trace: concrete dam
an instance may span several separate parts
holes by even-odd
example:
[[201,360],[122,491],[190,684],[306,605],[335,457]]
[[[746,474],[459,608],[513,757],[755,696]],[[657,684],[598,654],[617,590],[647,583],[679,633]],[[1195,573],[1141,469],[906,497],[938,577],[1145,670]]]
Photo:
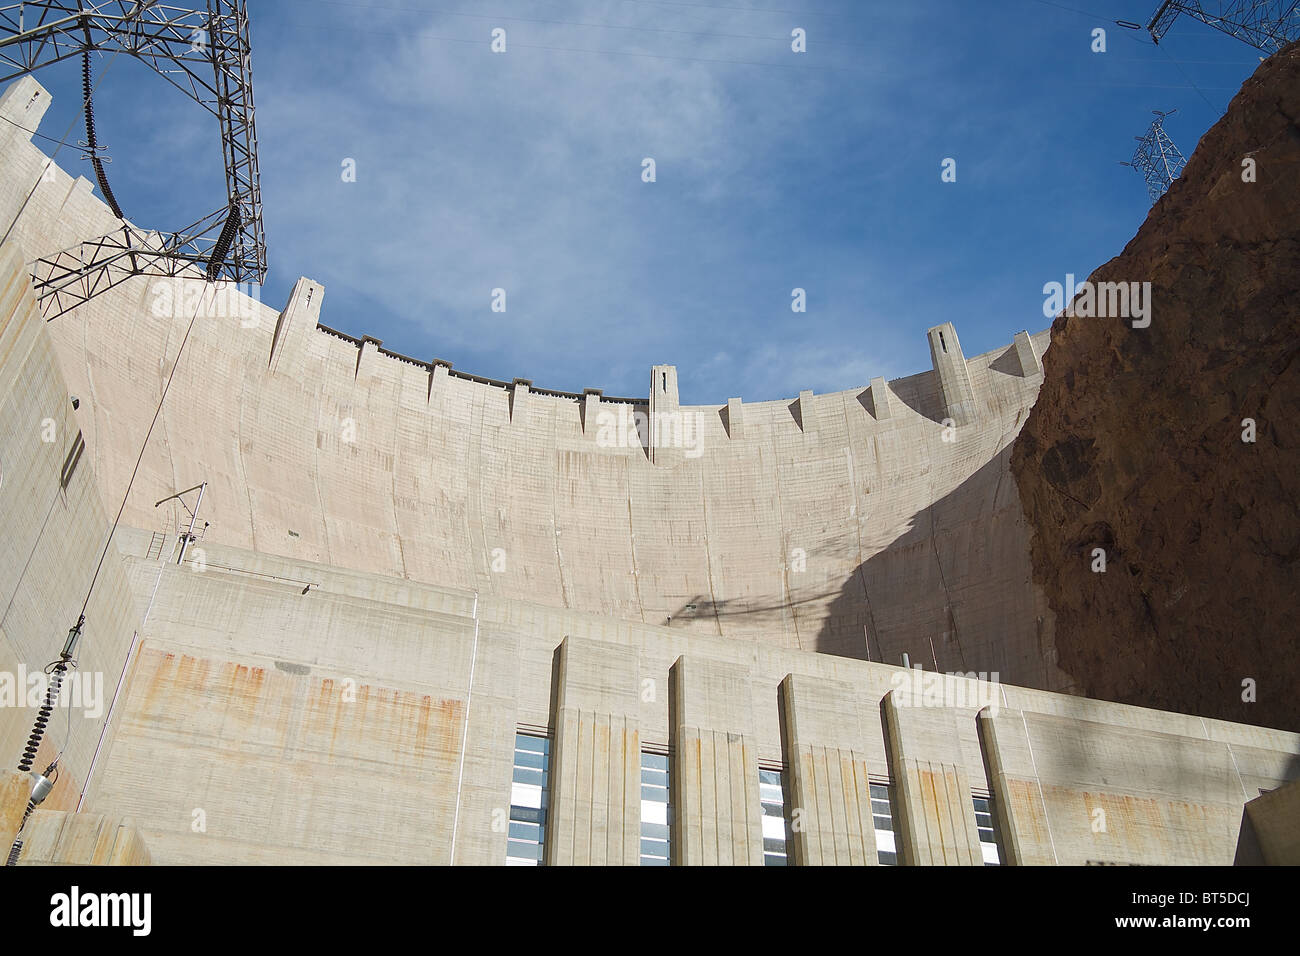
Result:
[[[31,282],[30,261],[122,226],[85,179],[68,175],[31,142],[50,96],[28,76],[5,89],[0,108],[0,213],[17,223],[0,252],[0,502],[1,670],[39,672],[75,621],[93,573],[79,673],[102,676],[103,693],[74,705],[69,735],[47,734],[35,763],[61,766],[53,791],[24,827],[17,863],[936,863],[1233,862],[1245,803],[1299,775],[1300,735],[1083,698],[1057,660],[1053,614],[1031,575],[1029,533],[1009,464],[1011,448],[1039,392],[1050,333],[1009,330],[1004,347],[967,357],[951,322],[928,331],[932,367],[903,378],[767,402],[721,395],[710,405],[681,405],[675,366],[648,363],[645,396],[552,390],[544,377],[497,382],[333,328],[322,284],[301,277],[281,309],[241,293],[204,299],[202,274],[129,279],[47,322]],[[1,834],[13,839],[31,783],[15,773],[5,780]],[[34,711],[0,707],[0,747],[20,754]],[[190,510],[169,496],[203,488],[192,535]],[[384,800],[371,799],[375,773],[383,774]],[[120,524],[96,568],[119,506]],[[1098,808],[1116,822],[1097,832]]]

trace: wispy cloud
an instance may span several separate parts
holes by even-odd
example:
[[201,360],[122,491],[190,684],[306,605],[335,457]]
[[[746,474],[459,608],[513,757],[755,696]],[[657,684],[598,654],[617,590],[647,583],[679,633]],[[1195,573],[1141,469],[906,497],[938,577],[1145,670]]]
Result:
[[[1119,251],[1146,213],[1142,185],[1118,165],[1145,121],[1134,92],[1179,85],[1179,120],[1185,152],[1216,117],[1187,84],[1199,59],[1240,57],[1244,66],[1220,65],[1207,85],[1239,83],[1251,60],[1213,31],[1184,30],[1177,39],[1185,65],[1172,64],[1134,37],[1112,31],[1113,62],[1089,53],[1090,17],[1044,4],[964,5],[928,0],[889,6],[803,0],[779,5],[802,13],[743,8],[746,0],[677,3],[618,0],[439,0],[435,3],[285,0],[253,6],[254,73],[271,273],[263,300],[279,302],[299,274],[326,284],[325,322],[409,353],[499,378],[523,376],[549,387],[644,394],[650,364],[677,363],[684,401],[717,404],[736,394],[757,401],[863,385],[872,377],[908,375],[929,365],[924,329],[952,319],[969,355],[1007,343],[1018,328],[1042,328],[1040,286],[1069,272],[1084,274]],[[100,96],[101,138],[114,146],[110,176],[128,214],[143,225],[172,228],[222,204],[216,125],[140,66],[121,57]],[[41,77],[55,88],[59,129],[77,102],[76,80]],[[940,161],[957,159],[958,183],[940,183]],[[806,289],[808,312],[791,313],[791,289]],[[808,53],[790,51],[793,28],[807,30]],[[491,30],[506,30],[507,53],[490,52]],[[641,182],[645,157],[655,159],[657,182]],[[506,289],[507,312],[490,311],[496,288]],[[356,183],[341,181],[343,160],[356,161]]]

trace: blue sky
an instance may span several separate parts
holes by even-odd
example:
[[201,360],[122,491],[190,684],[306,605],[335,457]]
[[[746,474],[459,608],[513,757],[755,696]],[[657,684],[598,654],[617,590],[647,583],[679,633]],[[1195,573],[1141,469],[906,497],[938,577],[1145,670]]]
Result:
[[[442,358],[469,372],[572,391],[595,386],[617,395],[645,395],[652,363],[676,364],[683,402],[715,404],[737,395],[755,401],[862,386],[873,376],[899,377],[929,368],[925,329],[953,320],[968,356],[1008,343],[1018,329],[1045,329],[1043,283],[1086,274],[1121,251],[1148,212],[1142,178],[1123,165],[1155,109],[1178,110],[1165,127],[1188,156],[1259,62],[1256,51],[1184,16],[1159,46],[1112,21],[1147,22],[1158,0],[836,2],[832,0],[252,0],[253,71],[270,271],[261,299],[279,309],[299,274],[325,284],[323,323],[420,359]],[[175,229],[224,204],[217,124],[142,66],[121,56],[107,69],[96,99],[99,140],[110,147],[109,179],[126,215],[139,225]],[[40,72],[56,99],[41,132],[59,138],[79,106],[79,62]],[[58,162],[94,180],[88,165],[66,146]],[[1094,27],[1107,29],[1107,53],[1090,52]],[[807,31],[807,53],[790,51],[795,27]],[[492,289],[505,288],[507,312],[491,312]],[[489,50],[495,27],[506,29],[506,53]],[[941,162],[957,160],[957,182],[941,182]],[[789,308],[794,287],[806,289],[807,312]],[[657,182],[641,182],[643,158],[655,159]],[[356,160],[356,183],[341,178],[343,160]]]

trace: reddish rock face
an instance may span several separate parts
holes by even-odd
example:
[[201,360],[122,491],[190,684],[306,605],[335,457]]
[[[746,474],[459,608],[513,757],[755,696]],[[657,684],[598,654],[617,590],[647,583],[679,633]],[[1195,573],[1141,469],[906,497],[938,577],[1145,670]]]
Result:
[[[1033,579],[1043,587],[1055,613],[1060,663],[1087,696],[1300,731],[1300,293],[1300,43],[1261,63],[1123,252],[1092,274],[1091,282],[1150,282],[1150,325],[1135,329],[1132,319],[1060,315],[1053,326],[1042,389],[1012,453],[1012,467],[1032,534]],[[1097,548],[1105,549],[1105,573],[1093,571]]]

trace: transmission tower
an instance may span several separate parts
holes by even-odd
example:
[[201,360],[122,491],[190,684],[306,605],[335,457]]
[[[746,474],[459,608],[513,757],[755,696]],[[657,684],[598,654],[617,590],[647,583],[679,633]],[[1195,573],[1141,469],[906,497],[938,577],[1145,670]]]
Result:
[[[67,58],[80,57],[87,72],[85,109],[89,152],[106,199],[123,224],[111,233],[41,257],[31,263],[37,300],[49,320],[134,276],[181,276],[261,284],[267,269],[252,92],[250,38],[246,0],[206,0],[206,9],[194,9],[148,0],[81,1],[77,2],[27,2],[0,6],[0,84]],[[219,123],[225,168],[225,202],[219,209],[171,233],[142,230],[125,221],[107,185],[97,153],[88,73],[90,52],[125,53],[143,62],[213,115]]]
[[1173,180],[1178,177],[1186,164],[1186,160],[1163,128],[1163,118],[1177,111],[1164,112],[1152,110],[1156,117],[1145,136],[1134,138],[1139,142],[1131,162],[1121,164],[1134,168],[1143,175],[1153,205],[1168,190]]
[[1164,0],[1146,27],[1157,44],[1161,40],[1181,12],[1271,55],[1293,40],[1300,38],[1300,0],[1208,0],[1201,2],[1194,0]]

